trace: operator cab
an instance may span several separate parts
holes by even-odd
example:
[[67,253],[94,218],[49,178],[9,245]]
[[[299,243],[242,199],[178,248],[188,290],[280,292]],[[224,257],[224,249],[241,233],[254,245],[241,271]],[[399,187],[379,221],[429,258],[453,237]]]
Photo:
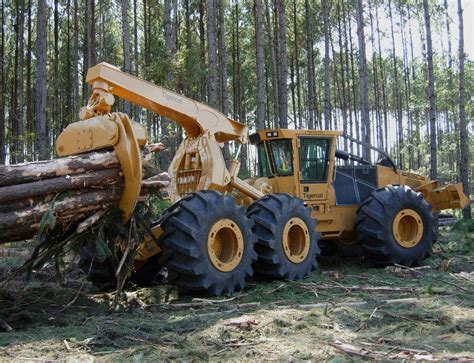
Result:
[[257,170],[258,176],[268,178],[274,192],[287,193],[298,196],[305,200],[326,200],[328,196],[328,183],[332,182],[335,139],[341,133],[330,131],[300,130],[264,130],[250,136],[250,141],[257,146],[258,165]]
[[[341,150],[336,150],[336,138],[341,136],[341,132],[333,131],[305,130],[266,130],[250,135],[250,140],[257,148],[258,164],[257,169],[258,177],[268,178],[274,192],[296,195],[308,202],[312,201],[319,202],[330,199],[334,199],[334,205],[358,205],[370,195],[377,187],[377,165],[395,167],[389,157],[381,151],[372,147],[371,148],[383,154],[383,161],[375,165],[357,156]],[[349,137],[354,142],[360,142]],[[336,163],[336,159],[341,161]]]

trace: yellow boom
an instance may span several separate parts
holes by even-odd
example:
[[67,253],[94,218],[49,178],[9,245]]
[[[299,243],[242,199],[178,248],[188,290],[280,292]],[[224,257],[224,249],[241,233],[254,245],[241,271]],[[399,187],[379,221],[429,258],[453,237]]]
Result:
[[239,160],[232,160],[228,170],[221,150],[222,142],[232,141],[247,143],[248,130],[246,126],[229,118],[220,112],[206,105],[128,74],[107,63],[101,63],[89,69],[86,80],[92,87],[92,94],[87,105],[81,109],[80,116],[81,121],[69,125],[57,139],[56,147],[59,156],[72,155],[102,148],[114,147],[125,175],[125,188],[119,205],[124,213],[124,222],[131,216],[140,192],[141,168],[142,170],[139,148],[147,143],[146,129],[138,123],[131,121],[124,113],[111,113],[111,108],[114,103],[114,95],[138,105],[174,121],[183,127],[187,135],[177,151],[169,168],[169,173],[171,178],[170,197],[174,201],[193,191],[212,189],[228,194],[234,189],[253,199],[258,199],[264,195],[262,191],[244,182],[237,177],[240,165]]
[[106,63],[101,63],[88,70],[86,81],[95,88],[101,88],[114,95],[175,121],[183,127],[189,137],[195,138],[201,136],[206,132],[213,134],[218,142],[231,141],[235,140],[246,144],[248,131],[246,126],[227,117],[220,112],[204,104],[191,99],[123,72],[118,68]]

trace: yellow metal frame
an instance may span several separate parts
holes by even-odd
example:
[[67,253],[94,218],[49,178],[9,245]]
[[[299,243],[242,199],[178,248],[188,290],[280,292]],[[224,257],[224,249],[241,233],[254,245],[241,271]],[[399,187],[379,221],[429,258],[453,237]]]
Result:
[[142,162],[139,147],[137,140],[134,136],[132,125],[130,119],[126,114],[116,113],[113,119],[119,130],[119,141],[114,145],[114,149],[118,158],[124,174],[124,187],[120,201],[119,206],[123,213],[123,220],[128,221],[134,211],[141,190],[142,170]]

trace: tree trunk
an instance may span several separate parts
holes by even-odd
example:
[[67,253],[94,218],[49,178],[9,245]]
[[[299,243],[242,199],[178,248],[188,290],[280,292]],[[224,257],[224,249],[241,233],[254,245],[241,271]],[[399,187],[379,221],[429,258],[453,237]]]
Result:
[[255,0],[255,20],[256,24],[255,29],[256,61],[257,71],[257,112],[256,116],[257,120],[256,124],[258,130],[265,129],[265,67],[264,46],[263,33],[264,35],[263,19],[262,0]]
[[[205,41],[206,37],[205,30],[205,20],[204,22],[205,14],[205,0],[199,0],[199,28],[200,50],[200,63],[202,69],[206,69],[206,50]],[[204,71],[200,83],[200,100],[205,103],[207,94],[206,77],[205,73]]]
[[[343,121],[343,133],[346,134],[348,133],[347,115],[347,105],[345,72],[346,72],[344,61],[344,55],[343,51],[344,49],[343,40],[343,36],[341,20],[341,7],[338,1],[337,5],[338,31],[339,58],[340,69],[341,75],[341,92],[342,90],[341,99],[341,109]],[[348,151],[348,142],[347,138],[344,138],[344,150]],[[347,51],[347,49],[344,50]]]
[[430,141],[430,178],[434,181],[437,177],[437,148],[436,125],[436,105],[435,84],[435,80],[433,64],[433,53],[431,33],[431,24],[428,0],[423,0],[423,4],[425,23],[427,49],[428,79],[428,88],[427,93],[429,100],[429,119]]
[[46,69],[47,47],[46,41],[47,37],[46,0],[38,0],[37,19],[37,41],[36,84],[36,149],[39,160],[45,160],[47,157],[47,151],[46,147],[47,143],[46,103],[47,92],[46,85]]
[[208,103],[212,108],[217,108],[217,55],[216,28],[215,5],[215,0],[206,0],[207,20],[207,27],[208,49],[208,72],[209,76],[208,93]]
[[73,111],[75,115],[78,115],[79,110],[80,106],[80,96],[79,73],[79,68],[80,70],[79,63],[79,20],[77,14],[79,13],[78,0],[73,0],[74,2],[73,9],[74,7],[74,41],[73,62],[73,66],[74,98]]
[[386,92],[385,83],[385,70],[382,55],[381,41],[380,30],[378,9],[378,5],[376,5],[375,10],[375,15],[377,32],[378,54],[378,60],[380,71],[380,80],[382,95],[383,120],[384,130],[384,139],[383,146],[386,151],[388,151],[388,108]]
[[[460,178],[463,185],[464,193],[468,196],[470,195],[469,174],[469,145],[465,112],[465,64],[464,41],[464,32],[463,15],[462,0],[457,0],[458,6],[459,40],[459,101],[460,127]],[[469,206],[463,210],[464,219],[471,219],[471,208]]]
[[398,72],[396,52],[393,20],[392,11],[392,5],[391,0],[388,1],[389,9],[390,24],[392,43],[392,56],[394,76],[394,95],[396,110],[396,115],[398,135],[397,141],[398,147],[398,163],[400,168],[403,168],[402,147],[403,149],[403,135],[402,116],[399,86]]
[[[123,47],[124,69],[123,67],[124,72],[129,73],[131,72],[130,46],[129,18],[128,15],[129,0],[121,0],[121,11],[122,33]],[[123,105],[124,109],[123,109],[126,114],[130,114],[131,107],[129,101],[124,101]]]
[[24,160],[23,142],[24,133],[23,114],[23,106],[24,84],[23,85],[24,60],[24,0],[20,0],[16,2],[15,41],[14,80],[13,78],[14,88],[14,92],[12,95],[11,107],[12,113],[9,118],[12,120],[11,128],[12,138],[10,158],[12,163],[21,162]]
[[227,59],[225,39],[225,7],[223,1],[218,1],[217,7],[218,15],[219,29],[218,36],[219,58],[219,66],[220,72],[219,87],[221,110],[223,114],[227,116],[229,112],[229,100],[227,83],[228,79],[227,72]]
[[373,19],[373,13],[372,4],[370,0],[368,2],[370,18],[371,43],[372,49],[372,72],[374,92],[374,102],[376,117],[376,123],[375,127],[377,136],[373,139],[377,141],[377,147],[383,148],[383,134],[381,118],[380,113],[380,103],[379,84],[377,68],[376,56],[375,33]]
[[[299,33],[297,21],[298,17],[297,8],[297,1],[293,0],[293,18],[294,46],[295,62],[296,83],[297,108],[298,124],[297,128],[301,129],[303,128],[302,121],[301,90],[300,74],[299,61]],[[296,125],[296,119],[295,122]]]
[[279,112],[280,128],[288,128],[287,91],[287,81],[288,75],[287,52],[286,25],[285,4],[284,0],[277,0],[278,24],[278,38],[279,40],[278,45],[279,63],[278,61],[279,69]]
[[321,2],[323,18],[324,43],[325,47],[324,66],[324,109],[325,129],[327,130],[331,129],[331,100],[330,77],[330,50],[329,27],[329,7],[328,0],[322,0]]
[[5,24],[5,0],[1,0],[1,24],[0,47],[0,165],[4,165],[6,160],[6,150],[5,146],[6,142],[5,133],[6,129],[5,120],[5,82],[6,84],[4,68],[5,58],[4,59],[5,40],[5,32],[4,28]]
[[278,69],[276,60],[277,58],[277,47],[275,43],[275,38],[272,33],[274,28],[272,20],[270,16],[270,7],[268,1],[269,0],[265,0],[266,16],[266,24],[268,41],[270,49],[271,72],[272,80],[273,111],[274,111],[273,119],[274,119],[273,125],[274,129],[279,127],[279,100]]
[[55,92],[53,97],[54,103],[52,115],[52,124],[54,125],[52,128],[52,136],[55,140],[57,136],[62,129],[63,123],[63,119],[61,113],[61,102],[62,88],[63,86],[60,81],[59,70],[59,37],[60,33],[59,18],[59,0],[54,0],[54,65],[53,67],[55,76],[54,79],[54,86]]
[[305,9],[306,31],[306,41],[307,63],[307,85],[308,93],[308,123],[307,127],[310,129],[315,129],[315,79],[314,75],[313,46],[313,40],[312,19],[310,5],[308,0],[305,0]]
[[30,161],[34,159],[33,150],[33,145],[32,145],[34,138],[28,135],[34,134],[34,128],[35,124],[34,119],[34,113],[33,111],[35,102],[34,102],[31,82],[32,78],[32,73],[31,69],[32,65],[32,48],[33,50],[32,41],[32,0],[28,0],[28,5],[27,28],[28,33],[27,40],[26,70],[26,115],[25,124],[27,135],[25,138],[26,148],[26,160]]

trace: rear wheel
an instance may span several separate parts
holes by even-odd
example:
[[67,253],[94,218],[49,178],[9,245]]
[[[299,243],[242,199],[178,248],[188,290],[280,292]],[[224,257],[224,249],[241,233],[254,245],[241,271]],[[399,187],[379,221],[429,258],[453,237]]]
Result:
[[387,186],[373,192],[369,198],[360,206],[356,223],[356,229],[365,257],[374,264],[381,265],[399,264],[407,266],[413,266],[420,265],[425,258],[432,254],[432,244],[437,240],[436,219],[432,211],[431,205],[426,201],[421,193],[414,191],[407,186]]
[[311,217],[310,208],[305,206],[302,200],[287,194],[271,194],[260,199],[250,206],[247,214],[255,223],[253,231],[258,238],[256,249],[258,257],[255,267],[256,272],[261,276],[269,278],[282,278],[290,280],[297,280],[309,274],[317,265],[316,257],[321,253],[317,243],[320,235],[315,231],[316,221]]
[[161,226],[164,232],[159,241],[163,254],[160,262],[168,268],[168,281],[177,285],[180,290],[187,292],[202,292],[212,295],[220,295],[244,288],[247,278],[253,275],[252,263],[257,259],[254,247],[256,239],[252,232],[253,223],[245,214],[245,208],[237,205],[232,197],[224,195],[218,192],[209,190],[190,194],[173,205],[171,211],[165,215],[161,222]]

